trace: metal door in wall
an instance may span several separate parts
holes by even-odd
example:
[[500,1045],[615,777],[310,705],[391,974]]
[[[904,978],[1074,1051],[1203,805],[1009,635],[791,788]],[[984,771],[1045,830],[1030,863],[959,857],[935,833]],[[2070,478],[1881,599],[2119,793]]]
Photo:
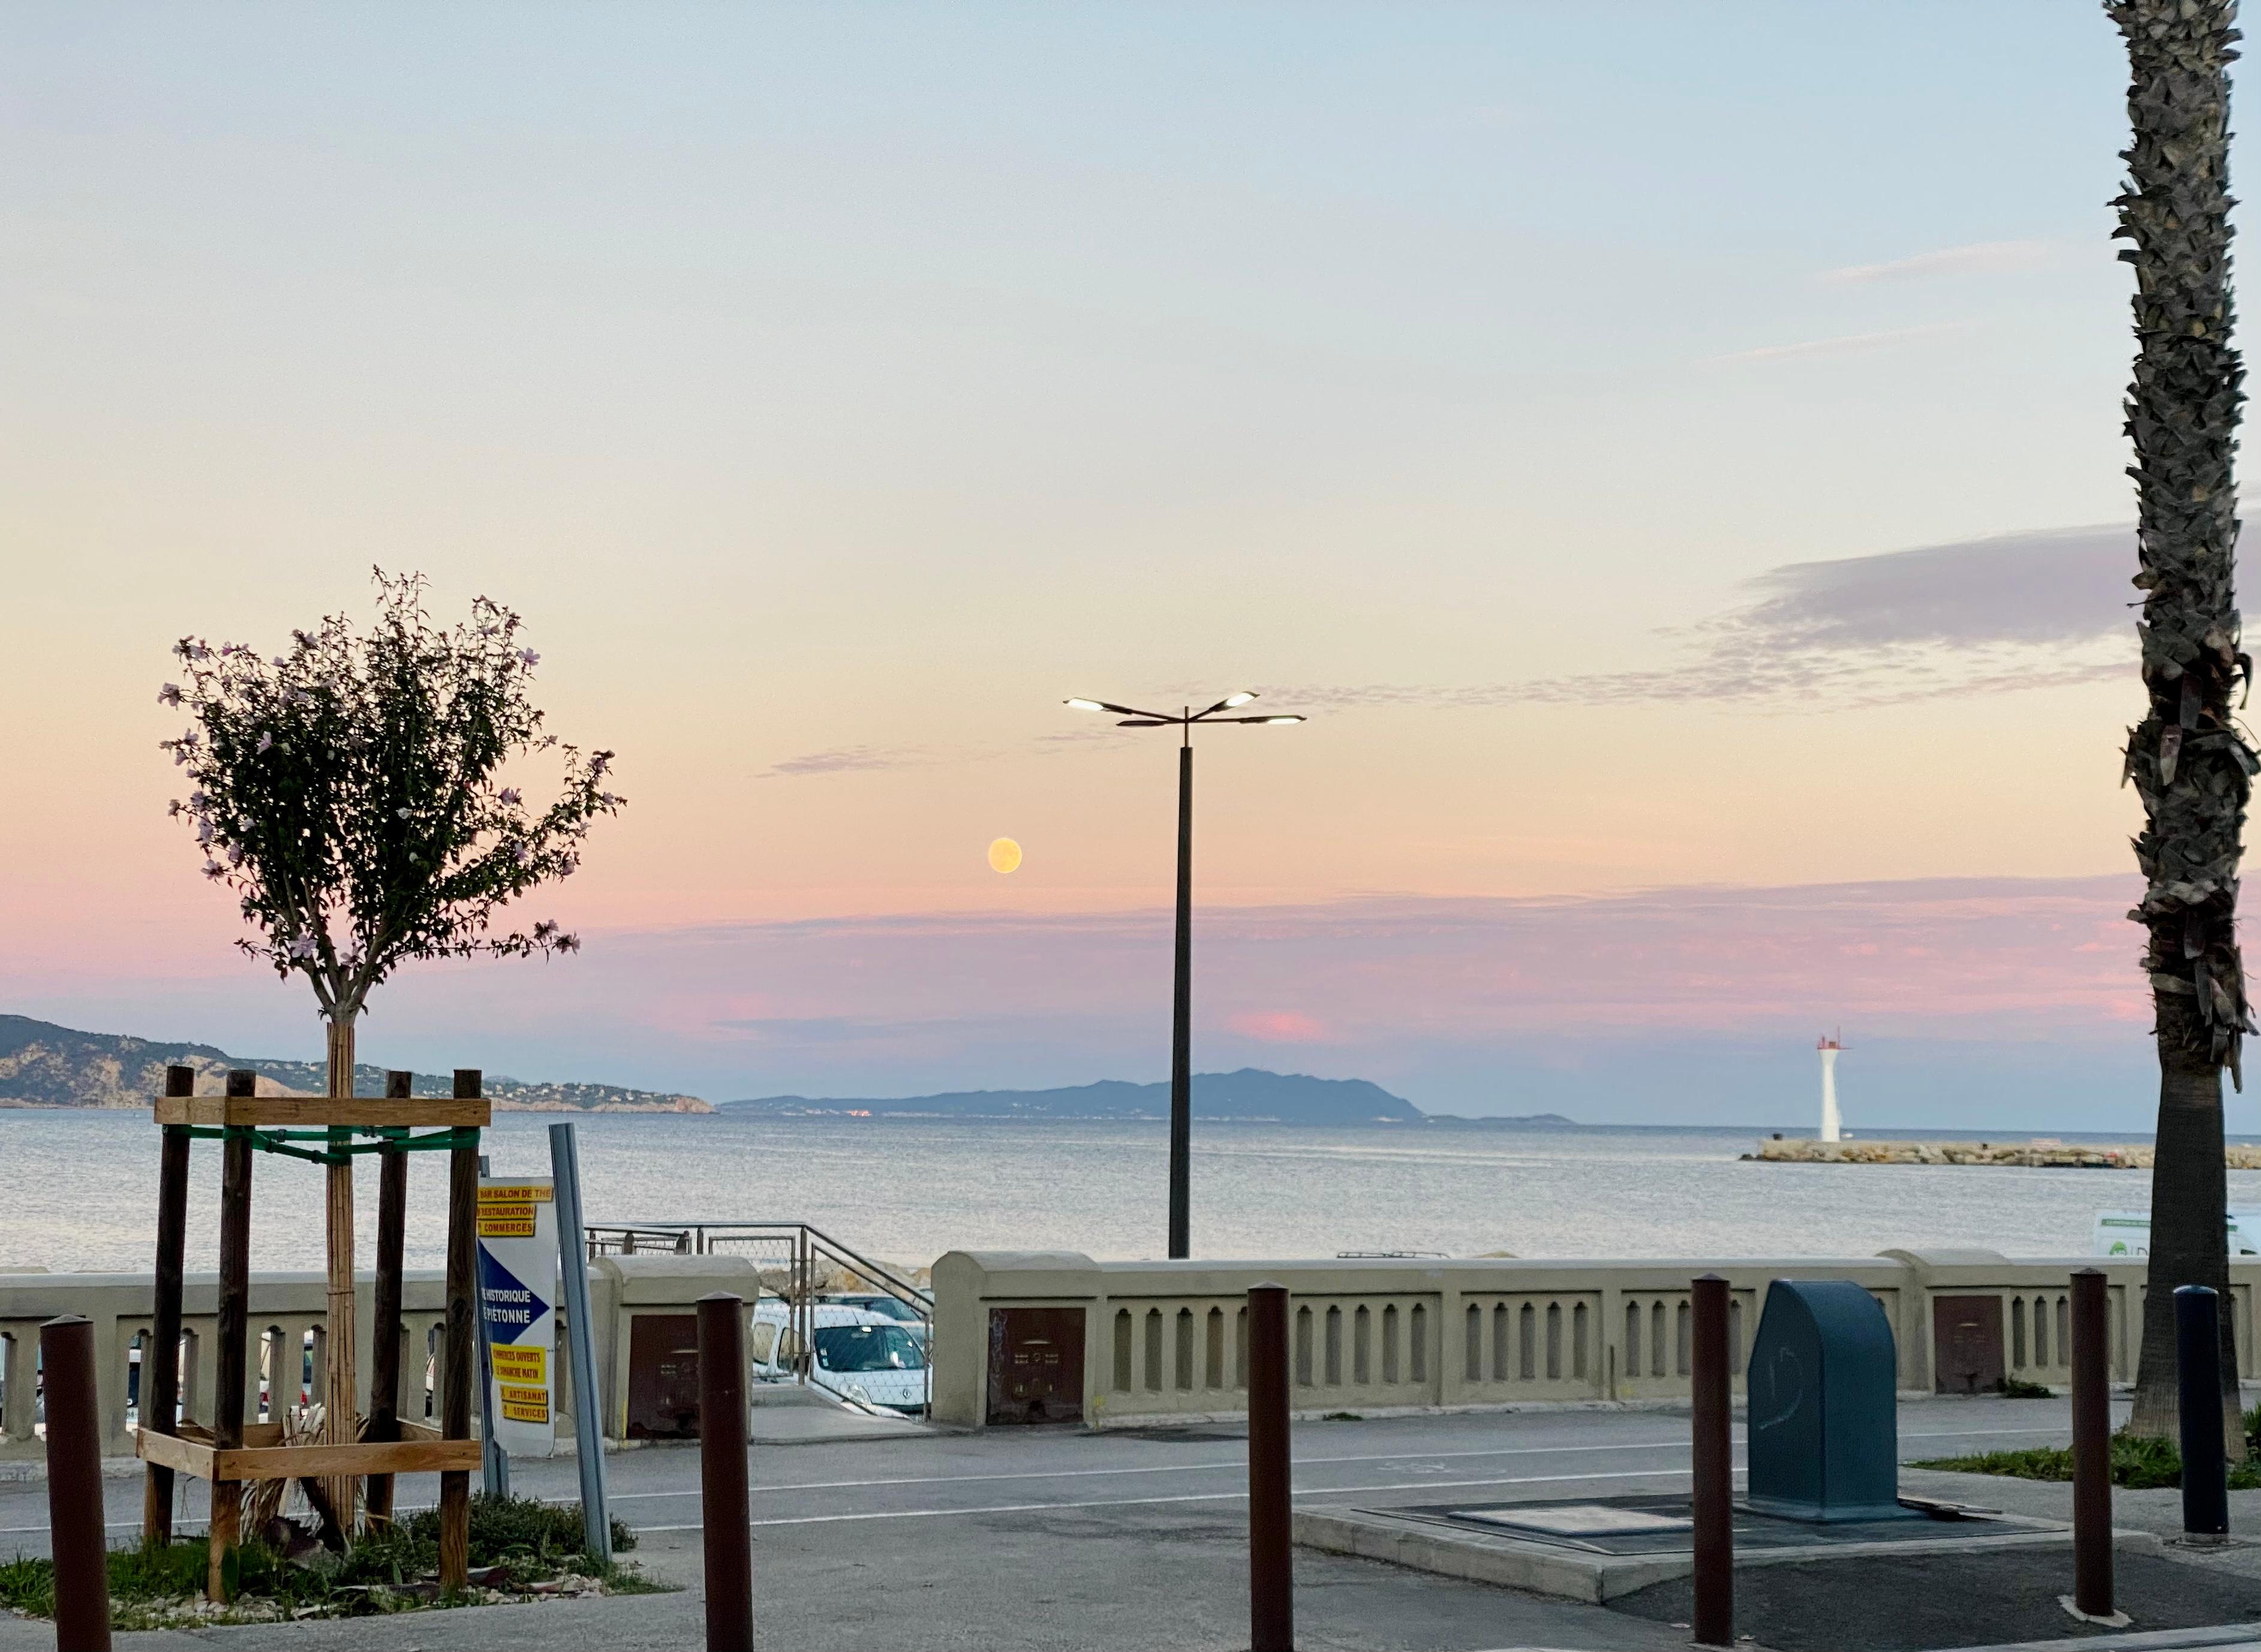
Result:
[[1939,1296],[1934,1298],[1935,1391],[1942,1394],[1983,1392],[2000,1387],[2006,1373],[2003,1327],[2003,1302],[1998,1295]]
[[696,1315],[638,1314],[630,1320],[630,1361],[628,1436],[632,1439],[696,1438],[699,1433],[700,1380]]
[[1086,1315],[1082,1308],[997,1307],[990,1309],[987,1420],[990,1424],[1080,1421],[1082,1414]]

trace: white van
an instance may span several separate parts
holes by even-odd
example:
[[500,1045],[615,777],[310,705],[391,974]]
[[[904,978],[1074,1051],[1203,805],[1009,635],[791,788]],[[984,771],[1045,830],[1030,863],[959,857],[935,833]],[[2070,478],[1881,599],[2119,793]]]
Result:
[[[928,1404],[926,1356],[921,1340],[894,1317],[850,1306],[819,1302],[808,1308],[814,1359],[806,1361],[810,1383],[856,1403],[913,1415],[922,1414]],[[786,1303],[765,1296],[755,1308],[750,1347],[756,1381],[793,1381],[804,1362]]]

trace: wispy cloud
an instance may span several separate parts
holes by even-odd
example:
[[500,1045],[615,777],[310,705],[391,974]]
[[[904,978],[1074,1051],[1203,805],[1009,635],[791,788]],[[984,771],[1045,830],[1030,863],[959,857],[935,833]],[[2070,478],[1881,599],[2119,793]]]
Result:
[[885,747],[866,745],[833,748],[780,760],[763,772],[763,778],[791,777],[897,769],[931,762],[931,755],[919,747]]
[[1083,724],[1037,735],[1025,744],[1012,746],[901,746],[860,745],[833,748],[782,759],[763,771],[757,778],[791,778],[891,771],[948,764],[955,765],[996,761],[1009,757],[1056,754],[1094,744],[1120,743],[1132,737],[1109,722],[1103,725]]
[[1945,322],[1761,347],[1703,358],[1698,365],[1724,365],[1870,352],[1919,340],[1969,331],[1970,323]]
[[1799,707],[1891,704],[1949,694],[1988,693],[2114,680],[2135,671],[2129,578],[2136,564],[2133,527],[2098,527],[2031,532],[1833,561],[1784,564],[1748,581],[1746,603],[1704,622],[1659,635],[1660,651],[1681,655],[1625,671],[1490,685],[1434,686],[1369,685],[1307,686],[1283,692],[1324,708],[1399,705],[1471,707],[1514,704],[1696,700]]
[[2035,240],[2014,240],[1971,243],[1884,262],[1844,267],[1823,272],[1819,278],[1827,284],[1849,285],[1913,280],[1978,273],[2013,273],[2042,268],[2051,262],[2058,250],[2053,242]]
[[851,1045],[864,1047],[899,1040],[915,1031],[915,1024],[847,1015],[821,1015],[799,1017],[772,1016],[716,1016],[705,1023],[714,1032],[739,1035],[752,1039],[801,1045]]

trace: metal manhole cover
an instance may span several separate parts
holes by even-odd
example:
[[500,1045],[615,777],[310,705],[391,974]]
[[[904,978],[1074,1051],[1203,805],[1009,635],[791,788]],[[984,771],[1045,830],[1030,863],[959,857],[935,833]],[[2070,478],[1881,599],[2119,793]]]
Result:
[[1450,1519],[1487,1526],[1537,1532],[1551,1535],[1582,1537],[1634,1535],[1692,1531],[1692,1520],[1609,1505],[1593,1504],[1544,1506],[1509,1505],[1449,1511]]

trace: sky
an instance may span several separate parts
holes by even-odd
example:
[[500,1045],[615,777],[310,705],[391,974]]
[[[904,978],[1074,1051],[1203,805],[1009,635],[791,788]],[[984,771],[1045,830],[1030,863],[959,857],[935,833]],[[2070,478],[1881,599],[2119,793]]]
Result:
[[[313,1057],[313,999],[233,952],[238,922],[166,809],[167,647],[185,632],[270,647],[327,612],[370,613],[371,566],[423,571],[443,617],[486,593],[526,614],[553,728],[616,751],[625,814],[599,827],[583,874],[528,908],[582,934],[571,959],[418,966],[382,989],[361,1037],[366,1059],[736,1095],[876,1095],[1166,1075],[1174,811],[1173,738],[1065,710],[1070,694],[1174,707],[1246,687],[1305,725],[1207,730],[1197,746],[1195,1062],[1372,1078],[1428,1109],[1629,1123],[1808,1121],[1818,1035],[1841,1028],[1848,1122],[2144,1130],[2155,1103],[2118,741],[2137,715],[2125,438],[2128,279],[2109,239],[2125,123],[2122,47],[2100,7],[1903,3],[1891,7],[1192,6],[11,6],[0,24],[0,301],[18,320],[0,389],[1,686],[13,782],[0,830],[0,1008],[83,1027]],[[1008,876],[986,859],[1001,835],[1026,851]]]

